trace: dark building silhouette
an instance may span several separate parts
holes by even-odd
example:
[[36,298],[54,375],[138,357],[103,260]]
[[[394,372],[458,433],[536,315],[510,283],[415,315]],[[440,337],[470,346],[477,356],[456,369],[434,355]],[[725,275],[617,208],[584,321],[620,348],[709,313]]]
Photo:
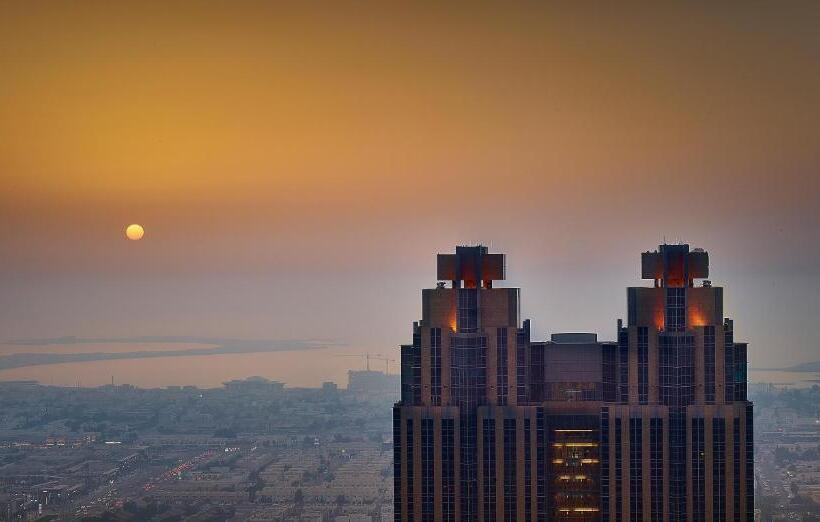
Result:
[[494,282],[505,279],[505,255],[488,253],[487,247],[456,247],[456,254],[438,255],[438,286],[422,291],[422,319],[413,326],[413,343],[401,347],[401,401],[394,407],[395,520],[738,520],[754,520],[752,405],[746,398],[746,344],[734,342],[732,321],[723,317],[722,290],[708,282],[708,253],[685,245],[661,245],[658,251],[642,254],[642,273],[654,286],[628,288],[627,322],[618,321],[616,342],[599,342],[595,334],[578,333],[554,334],[549,341],[531,341],[529,320],[521,322],[519,314],[520,290],[495,287]]

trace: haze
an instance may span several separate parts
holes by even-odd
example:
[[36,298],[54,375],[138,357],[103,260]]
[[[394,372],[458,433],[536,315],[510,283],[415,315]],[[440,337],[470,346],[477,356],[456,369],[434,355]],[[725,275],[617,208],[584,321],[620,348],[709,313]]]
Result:
[[[369,5],[284,8],[274,3],[23,3],[0,7],[0,260],[0,336],[3,340],[60,336],[190,336],[324,340],[346,343],[350,350],[392,352],[411,338],[411,322],[420,317],[420,288],[435,285],[435,252],[449,252],[455,244],[482,242],[508,255],[509,286],[522,286],[523,316],[533,318],[536,339],[556,331],[597,331],[600,338],[613,339],[616,319],[625,317],[626,286],[639,284],[639,254],[663,241],[681,240],[710,251],[713,282],[726,287],[726,313],[735,319],[736,339],[749,342],[751,366],[776,367],[820,359],[814,328],[820,313],[820,253],[818,196],[820,192],[820,3],[789,2],[774,13],[762,3],[692,4],[677,9],[649,4],[623,11],[604,7],[589,15],[568,5]],[[141,242],[125,241],[122,228],[135,221],[147,229]],[[277,358],[289,371],[300,372],[303,359]]]

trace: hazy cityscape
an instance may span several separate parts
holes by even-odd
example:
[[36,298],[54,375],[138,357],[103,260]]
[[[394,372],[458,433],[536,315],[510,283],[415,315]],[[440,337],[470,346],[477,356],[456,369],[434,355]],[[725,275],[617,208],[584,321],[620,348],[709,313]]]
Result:
[[820,204],[820,2],[460,2],[80,1],[0,2],[0,522],[543,522],[820,522]]
[[[344,367],[341,357],[364,368],[347,370],[346,378],[301,387],[259,376],[225,380],[219,386],[173,385],[146,387],[115,383],[92,387],[45,385],[34,380],[0,380],[0,520],[163,521],[280,521],[495,520],[497,511],[505,520],[619,520],[625,510],[632,519],[724,520],[788,520],[820,520],[820,389],[817,362],[782,368],[749,370],[747,344],[735,338],[733,321],[723,316],[723,290],[709,281],[709,253],[685,244],[665,244],[641,254],[642,276],[654,285],[628,288],[627,324],[618,320],[617,341],[600,341],[594,333],[556,333],[547,341],[531,340],[531,321],[520,322],[520,289],[498,286],[506,277],[506,257],[481,246],[457,246],[454,254],[438,254],[437,286],[422,291],[422,320],[413,324],[413,343],[382,354],[361,353],[325,342],[186,338],[59,338],[7,342],[0,354],[0,371],[69,366],[77,375],[82,365],[152,359],[169,362],[227,355],[256,357],[262,369],[269,354],[286,353],[293,365]],[[223,364],[222,374],[234,374],[238,368]]]
[[351,371],[349,383],[341,388],[330,382],[319,388],[289,388],[260,377],[226,383],[222,388],[171,387],[160,389],[143,389],[125,385],[79,388],[44,386],[31,382],[1,382],[0,389],[0,514],[3,520],[344,520],[392,520],[392,450],[390,445],[391,405],[398,398],[399,378],[380,371]]
[[[233,382],[216,389],[179,388],[141,389],[126,385],[86,388],[50,387],[27,382],[0,382],[0,514],[3,520],[248,520],[375,521],[392,520],[392,460],[390,408],[399,396],[398,376],[375,371],[361,376],[358,393],[330,384],[322,388],[291,389],[259,378]],[[820,388],[750,383],[749,397],[756,405],[755,432],[756,498],[763,520],[816,520],[820,515]]]

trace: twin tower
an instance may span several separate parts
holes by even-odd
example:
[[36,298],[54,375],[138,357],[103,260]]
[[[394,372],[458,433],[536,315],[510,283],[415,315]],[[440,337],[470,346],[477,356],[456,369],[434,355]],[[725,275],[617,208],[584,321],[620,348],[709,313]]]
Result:
[[520,289],[495,287],[496,282],[505,279],[505,255],[489,253],[486,247],[457,247],[455,254],[438,255],[438,285],[422,291],[422,320],[413,324],[413,343],[401,347],[401,400],[394,407],[394,512],[396,521],[495,521],[591,520],[616,521],[753,520],[754,496],[752,406],[746,395],[747,345],[734,341],[732,321],[723,315],[723,290],[708,282],[708,254],[700,249],[664,244],[657,251],[642,253],[642,276],[654,285],[628,288],[627,322],[618,321],[617,342],[599,342],[595,334],[554,334],[548,342],[531,340],[529,320],[520,321]]

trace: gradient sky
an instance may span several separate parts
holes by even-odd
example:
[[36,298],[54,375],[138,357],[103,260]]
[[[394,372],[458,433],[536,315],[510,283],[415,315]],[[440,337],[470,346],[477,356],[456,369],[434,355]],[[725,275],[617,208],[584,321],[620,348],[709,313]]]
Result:
[[[455,244],[482,242],[508,254],[509,284],[522,287],[523,316],[532,318],[537,337],[556,331],[589,330],[613,339],[616,319],[625,315],[625,287],[639,284],[639,254],[665,240],[682,240],[710,251],[714,284],[726,285],[726,312],[736,320],[736,338],[749,341],[752,366],[778,366],[820,359],[815,328],[820,311],[820,3],[690,3],[683,7],[631,4],[591,9],[541,4],[333,3],[287,8],[275,2],[95,2],[4,3],[0,10],[0,337],[189,335],[252,338],[320,338],[344,341],[354,348],[385,352],[410,339],[412,321],[420,318],[420,288],[434,286],[436,252],[449,252]],[[123,240],[123,228],[132,221],[145,225],[146,237],[140,243]]]

